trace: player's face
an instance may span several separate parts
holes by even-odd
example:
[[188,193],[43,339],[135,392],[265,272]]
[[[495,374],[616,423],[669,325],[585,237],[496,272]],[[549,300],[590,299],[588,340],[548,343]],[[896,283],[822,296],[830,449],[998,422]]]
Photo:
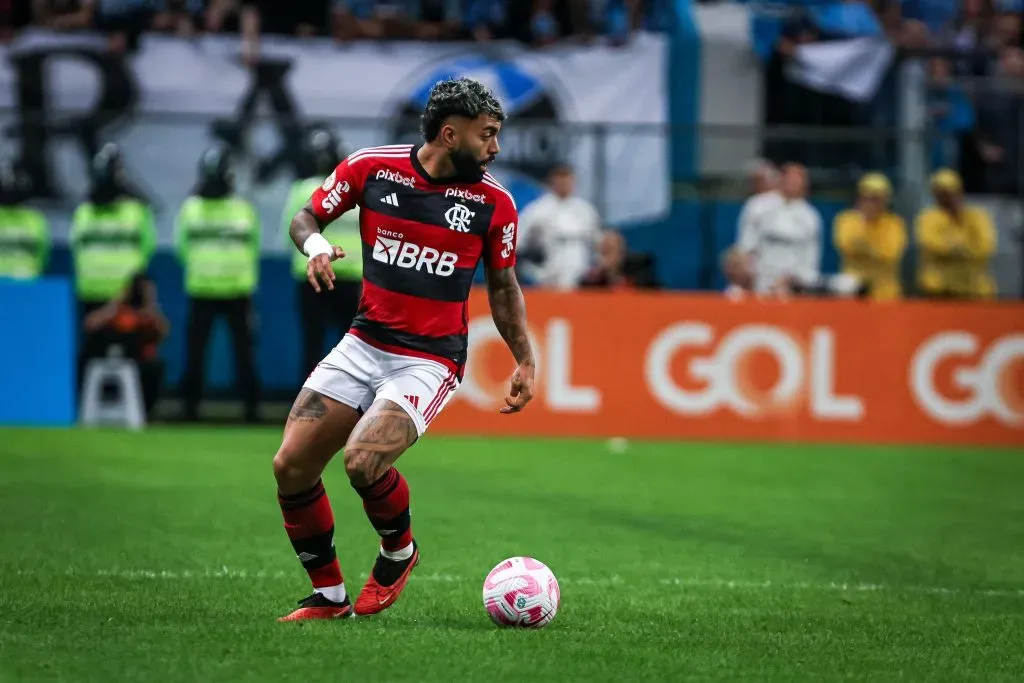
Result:
[[493,162],[500,150],[498,139],[501,123],[486,115],[482,115],[474,119],[462,122],[456,129],[450,156],[459,176],[478,182],[487,170],[489,164]]

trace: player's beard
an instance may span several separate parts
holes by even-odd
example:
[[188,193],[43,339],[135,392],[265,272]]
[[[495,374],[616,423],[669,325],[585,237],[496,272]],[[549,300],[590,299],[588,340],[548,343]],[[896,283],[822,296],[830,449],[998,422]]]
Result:
[[481,165],[491,159],[480,160],[475,157],[472,152],[462,149],[454,149],[449,154],[456,176],[460,181],[476,183],[481,181],[485,172]]

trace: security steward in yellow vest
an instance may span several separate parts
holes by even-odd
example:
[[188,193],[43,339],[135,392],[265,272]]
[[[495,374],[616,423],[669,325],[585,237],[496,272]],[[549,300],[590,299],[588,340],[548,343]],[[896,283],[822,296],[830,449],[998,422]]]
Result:
[[77,208],[72,219],[70,242],[74,264],[76,293],[83,316],[122,294],[134,276],[146,270],[156,245],[156,232],[151,208],[135,197],[129,187],[120,150],[114,143],[108,143],[96,154],[91,168],[92,184],[88,200]]
[[219,318],[226,319],[232,337],[237,381],[241,388],[247,421],[258,421],[258,384],[254,360],[255,326],[252,297],[258,283],[260,247],[260,224],[257,211],[250,202],[234,194],[234,180],[229,149],[220,144],[206,151],[200,161],[199,180],[192,194],[181,207],[176,221],[175,236],[176,249],[185,272],[185,287],[190,306],[187,334],[186,365],[182,383],[185,420],[196,420],[202,389],[206,350],[214,322]]
[[0,168],[0,278],[28,280],[40,277],[45,270],[50,253],[51,239],[47,221],[41,212],[22,204],[28,197],[28,182],[26,174],[5,160]]
[[[357,311],[361,294],[362,262],[362,242],[359,229],[359,208],[355,207],[329,226],[331,242],[345,249],[346,258],[337,260],[332,263],[336,278],[333,289],[316,293],[307,280],[307,256],[294,251],[292,270],[296,281],[297,303],[301,318],[303,354],[299,380],[304,380],[325,354],[325,337],[329,327],[333,327],[336,334],[331,340],[331,346],[346,334]],[[308,136],[304,158],[309,176],[293,183],[282,217],[284,233],[289,245],[288,231],[291,219],[309,200],[314,190],[324,182],[345,155],[332,134],[325,129],[316,129]]]

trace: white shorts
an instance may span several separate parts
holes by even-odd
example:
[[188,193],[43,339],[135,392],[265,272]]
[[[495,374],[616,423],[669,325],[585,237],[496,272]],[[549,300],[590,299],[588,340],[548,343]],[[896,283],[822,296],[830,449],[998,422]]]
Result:
[[346,334],[341,341],[316,367],[303,386],[365,413],[375,399],[386,399],[399,405],[409,414],[416,426],[418,435],[422,435],[452,397],[459,384],[457,376],[439,362],[391,353],[377,349],[351,334]]

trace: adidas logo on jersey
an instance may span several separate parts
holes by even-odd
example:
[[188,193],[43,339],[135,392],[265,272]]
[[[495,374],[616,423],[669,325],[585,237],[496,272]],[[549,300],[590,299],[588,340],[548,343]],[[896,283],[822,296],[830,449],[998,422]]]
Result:
[[402,241],[402,233],[386,232],[394,237],[387,237],[379,233],[376,239],[371,257],[377,261],[401,268],[422,271],[442,277],[448,277],[453,274],[458,258],[457,254],[450,252],[441,252],[431,247],[422,246],[409,241]]
[[391,193],[381,198],[380,202],[393,206],[399,206],[397,195],[396,193]]

